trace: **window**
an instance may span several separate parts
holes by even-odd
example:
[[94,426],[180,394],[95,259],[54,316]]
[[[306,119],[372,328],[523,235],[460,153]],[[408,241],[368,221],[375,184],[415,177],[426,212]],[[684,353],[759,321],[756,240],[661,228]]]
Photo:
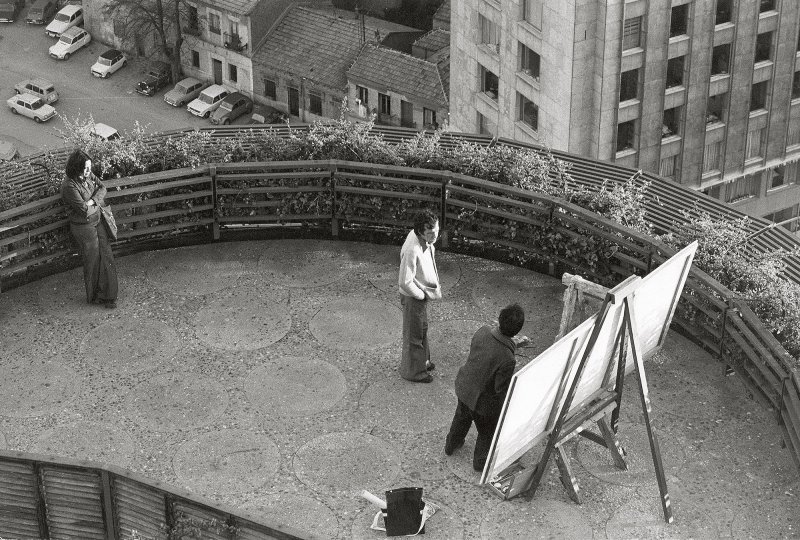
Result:
[[619,98],[620,102],[638,98],[639,72],[638,68],[621,73],[620,91],[620,96]]
[[542,28],[542,0],[522,0],[522,19],[538,28]]
[[478,131],[480,134],[489,135],[493,136],[496,130],[496,125],[486,117],[480,113],[477,113],[477,117]]
[[671,88],[683,85],[684,73],[684,56],[673,58],[668,60],[667,67],[666,87]]
[[367,106],[369,102],[369,93],[367,88],[357,85],[356,89],[357,89],[358,98],[363,106]]
[[721,141],[710,143],[705,145],[703,163],[703,173],[719,170],[719,166],[721,149]]
[[708,196],[719,200],[724,184],[720,183],[712,186],[702,191]]
[[437,118],[436,115],[436,111],[431,109],[423,108],[423,120],[425,128],[431,128],[435,129],[438,128]]
[[792,99],[800,98],[800,72],[795,72],[793,76],[792,93]]
[[480,90],[493,100],[497,100],[499,84],[498,77],[494,73],[480,65],[481,86]]
[[625,150],[634,149],[636,144],[636,129],[635,120],[628,121],[618,124],[617,137],[617,146],[616,151],[620,152]]
[[729,74],[730,56],[730,44],[725,44],[723,45],[714,46],[712,56],[711,75]]
[[773,189],[787,185],[786,182],[786,171],[784,165],[779,165],[768,171],[769,177],[769,185],[768,189]]
[[221,32],[220,18],[219,14],[213,13],[209,13],[208,22],[209,20],[209,31],[213,33],[220,34]]
[[796,219],[787,223],[783,223],[784,222],[790,220],[798,215],[798,205],[795,205],[767,215],[764,218],[774,223],[781,223],[783,227],[787,229],[791,232],[794,232],[800,229],[800,220]]
[[317,115],[322,115],[322,97],[320,94],[313,92],[309,92],[309,113]]
[[762,34],[758,34],[756,41],[755,58],[756,63],[770,60],[771,58],[772,32],[767,32]]
[[665,109],[663,117],[662,138],[678,135],[680,135],[680,125],[681,107],[673,107],[675,108]]
[[197,7],[189,5],[187,5],[187,28],[196,31],[199,26],[199,19],[198,14]]
[[482,15],[479,14],[480,34],[480,43],[489,46],[495,51],[499,52],[500,38],[500,30],[497,24]]
[[197,68],[201,67],[200,66],[200,56],[198,51],[192,49],[191,53],[192,63],[192,67]]
[[794,146],[800,144],[800,119],[795,118],[790,120],[789,129],[787,140],[787,146]]
[[229,80],[233,82],[237,82],[238,80],[238,71],[237,67],[233,64],[228,64],[229,70]]
[[756,129],[748,131],[746,145],[745,159],[750,159],[760,157],[762,154],[761,145],[762,147],[762,140],[763,128],[761,129]]
[[682,5],[673,7],[671,11],[670,28],[670,37],[674,37],[686,34],[688,26],[688,4],[684,4]]
[[382,93],[378,93],[378,102],[379,108],[378,112],[382,114],[391,115],[391,101],[390,96]]
[[753,111],[762,109],[766,109],[767,95],[767,87],[768,81],[767,81],[752,84],[751,94],[750,111]]
[[675,175],[675,170],[676,156],[670,156],[660,160],[659,172],[660,176],[674,179]]
[[239,35],[239,23],[235,21],[229,21],[230,29],[230,34],[233,36],[237,36],[238,39]]
[[641,46],[641,16],[624,20],[623,39],[623,50],[627,50]]
[[738,178],[727,186],[726,201],[730,203],[756,196],[758,193],[760,186],[761,173],[757,173]]
[[719,25],[720,24],[727,23],[731,22],[732,18],[732,0],[717,0],[715,24]]
[[538,107],[535,103],[519,93],[517,93],[517,120],[521,121],[533,128],[534,130],[538,130]]
[[264,79],[264,96],[270,99],[275,100],[277,99],[276,83],[272,80]]
[[707,102],[706,123],[709,124],[726,121],[727,101],[727,93],[709,97]]
[[532,77],[538,81],[540,76],[540,55],[521,43],[519,43],[519,57],[520,61],[519,70],[524,73]]
[[760,0],[760,5],[759,12],[763,12],[775,10],[776,8],[776,0]]

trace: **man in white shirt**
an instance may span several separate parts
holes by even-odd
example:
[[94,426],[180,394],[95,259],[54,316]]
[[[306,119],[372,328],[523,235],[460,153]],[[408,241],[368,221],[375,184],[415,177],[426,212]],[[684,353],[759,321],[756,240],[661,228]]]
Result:
[[433,379],[429,372],[436,366],[430,362],[430,354],[427,336],[428,323],[427,316],[427,300],[441,298],[441,289],[435,261],[435,250],[434,245],[439,233],[439,224],[437,215],[426,209],[415,219],[414,228],[408,235],[401,249],[401,261],[398,282],[403,310],[403,331],[400,375],[409,381],[430,383]]

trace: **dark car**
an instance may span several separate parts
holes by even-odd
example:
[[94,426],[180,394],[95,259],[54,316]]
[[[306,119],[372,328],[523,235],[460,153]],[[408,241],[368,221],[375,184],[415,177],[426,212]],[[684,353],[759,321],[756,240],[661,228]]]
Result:
[[269,106],[260,106],[253,110],[253,113],[248,123],[251,124],[284,124],[289,117],[287,113],[284,112]]
[[29,9],[26,18],[26,22],[29,24],[46,24],[51,21],[58,8],[57,0],[36,0]]
[[172,77],[171,66],[165,62],[157,61],[152,64],[149,69],[143,80],[137,83],[136,88],[136,92],[147,96],[152,96],[158,91],[171,83]]
[[235,92],[225,97],[217,108],[213,112],[210,117],[210,121],[215,124],[228,124],[243,114],[249,114],[253,108],[253,102],[250,98],[239,92]]
[[16,19],[19,12],[25,5],[25,0],[0,0],[0,22],[13,23]]

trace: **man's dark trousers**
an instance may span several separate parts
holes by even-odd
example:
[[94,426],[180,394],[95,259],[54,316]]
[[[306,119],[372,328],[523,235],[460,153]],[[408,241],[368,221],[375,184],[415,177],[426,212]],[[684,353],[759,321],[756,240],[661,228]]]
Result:
[[473,470],[482,471],[484,467],[490,448],[492,440],[499,418],[499,414],[482,415],[470,410],[466,404],[459,400],[451,425],[447,439],[449,447],[456,448],[462,446],[473,421],[478,433],[473,456]]

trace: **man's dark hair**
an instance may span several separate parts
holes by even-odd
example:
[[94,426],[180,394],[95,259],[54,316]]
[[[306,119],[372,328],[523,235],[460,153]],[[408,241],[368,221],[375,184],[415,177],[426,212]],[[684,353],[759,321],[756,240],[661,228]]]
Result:
[[499,315],[499,322],[500,332],[507,337],[514,337],[522,328],[525,321],[525,316],[523,308],[518,304],[514,303],[502,309]]
[[414,230],[417,235],[421,235],[424,234],[426,228],[431,229],[434,227],[439,220],[438,215],[426,208],[425,210],[421,211],[415,216],[414,225]]
[[67,177],[74,180],[78,179],[84,171],[86,161],[90,159],[88,155],[83,150],[77,149],[71,153],[66,163],[65,170]]

